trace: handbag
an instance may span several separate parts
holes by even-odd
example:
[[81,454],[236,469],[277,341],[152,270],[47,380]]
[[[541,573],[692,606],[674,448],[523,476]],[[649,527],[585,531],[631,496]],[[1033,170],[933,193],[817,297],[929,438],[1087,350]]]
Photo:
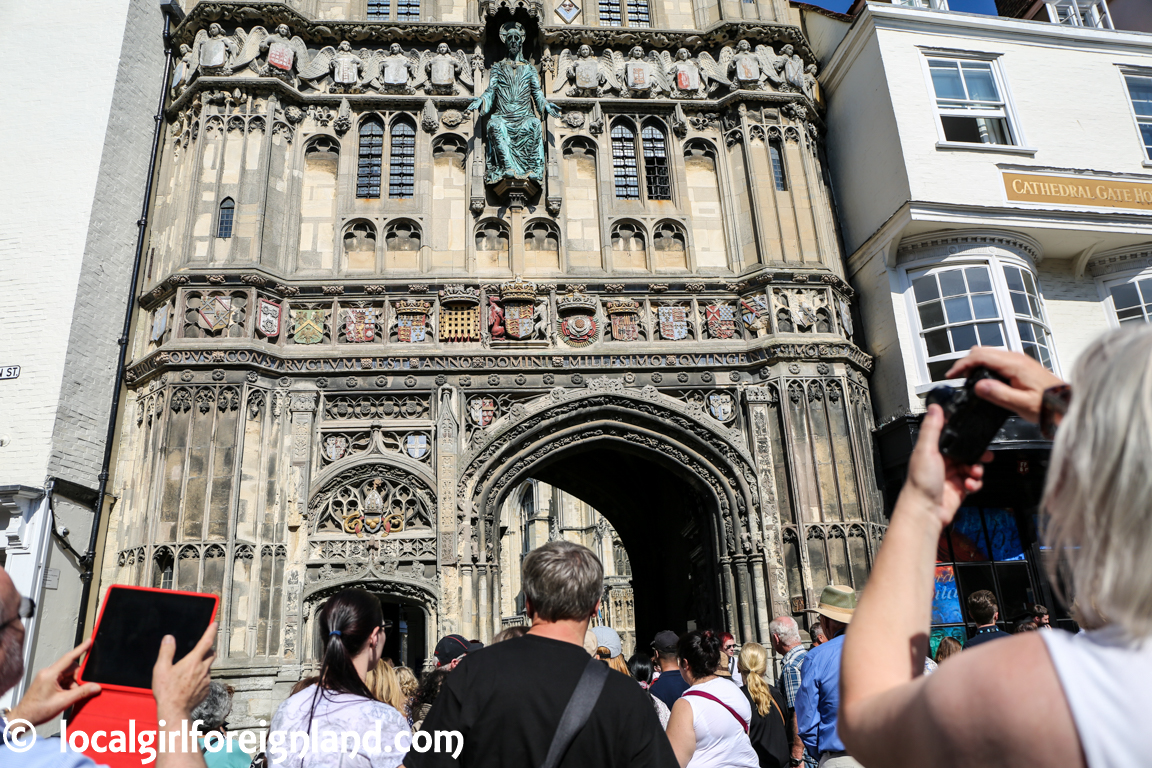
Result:
[[565,708],[545,759],[539,768],[557,768],[571,743],[587,722],[610,672],[608,665],[593,656],[583,672],[572,695]]

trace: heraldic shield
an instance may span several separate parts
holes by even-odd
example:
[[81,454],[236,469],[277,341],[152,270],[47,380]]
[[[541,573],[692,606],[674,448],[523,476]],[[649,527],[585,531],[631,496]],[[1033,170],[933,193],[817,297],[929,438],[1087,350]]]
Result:
[[291,47],[283,43],[278,42],[270,44],[268,52],[268,63],[272,66],[285,71],[291,70],[294,58],[294,53]]
[[212,296],[204,299],[198,311],[198,323],[204,329],[210,331],[220,331],[232,324],[234,311],[232,305],[232,298],[228,296]]
[[728,422],[734,416],[735,405],[731,394],[727,392],[715,392],[709,394],[707,400],[709,412],[715,419],[721,422]]
[[324,336],[325,318],[326,310],[320,309],[292,309],[291,314],[293,325],[293,341],[298,344],[313,344],[321,342]]
[[688,334],[687,311],[685,307],[665,306],[658,308],[658,315],[661,338],[667,340],[678,340],[685,339]]
[[486,427],[494,420],[496,409],[496,404],[494,399],[490,397],[474,397],[469,401],[468,406],[469,416],[474,425],[481,427]]
[[504,301],[503,306],[505,317],[505,331],[507,336],[516,339],[525,339],[532,335],[534,328],[533,318],[534,312],[534,305],[530,302],[514,302]]
[[349,343],[364,343],[373,341],[375,337],[377,310],[373,308],[354,308],[345,310],[345,335]]
[[732,305],[726,304],[713,304],[705,308],[705,321],[710,337],[714,339],[732,339],[735,332],[735,311]]
[[281,322],[281,305],[261,298],[258,303],[258,315],[257,322],[260,333],[269,338],[273,338],[279,335]]
[[561,335],[573,346],[580,347],[590,345],[595,339],[598,328],[595,318],[588,314],[572,314],[562,319],[560,325]]
[[408,314],[398,316],[397,323],[397,333],[399,341],[405,343],[417,343],[425,341],[426,335],[427,315]]

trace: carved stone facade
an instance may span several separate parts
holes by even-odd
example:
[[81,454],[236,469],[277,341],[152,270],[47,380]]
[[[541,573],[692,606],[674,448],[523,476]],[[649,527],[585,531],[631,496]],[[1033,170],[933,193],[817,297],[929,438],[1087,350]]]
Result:
[[[884,528],[872,457],[867,355],[853,342],[852,290],[844,280],[823,158],[821,106],[812,56],[792,11],[784,3],[656,4],[623,3],[620,27],[590,18],[594,5],[483,2],[452,17],[384,22],[335,1],[290,4],[200,2],[174,32],[175,68],[127,378],[133,405],[122,422],[103,580],[213,591],[221,595],[220,671],[241,689],[237,728],[264,718],[317,659],[316,609],[329,594],[353,584],[372,590],[403,625],[388,653],[418,667],[448,631],[487,641],[513,617],[517,554],[504,549],[511,501],[529,480],[563,489],[612,520],[598,540],[620,541],[633,589],[615,575],[606,588],[607,619],[641,645],[658,629],[712,626],[765,642],[770,619],[805,608],[830,581],[862,587]],[[463,113],[499,55],[494,32],[514,14],[526,31],[525,56],[563,116],[544,120],[546,172],[539,189],[485,186],[485,135]]]

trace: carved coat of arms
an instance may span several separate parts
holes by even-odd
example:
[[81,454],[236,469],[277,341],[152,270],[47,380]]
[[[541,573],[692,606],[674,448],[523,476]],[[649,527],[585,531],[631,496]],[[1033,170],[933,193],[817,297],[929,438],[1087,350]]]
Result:
[[490,397],[474,397],[469,401],[468,406],[469,416],[473,424],[480,427],[487,427],[494,419],[496,408],[496,404],[494,399]]
[[198,321],[200,326],[206,330],[213,331],[223,330],[232,324],[234,310],[232,306],[232,298],[227,296],[214,296],[203,300],[198,312]]
[[268,49],[268,61],[269,65],[285,71],[290,71],[293,65],[294,59],[294,52],[290,46],[281,42],[273,42]]
[[323,340],[325,327],[326,310],[320,309],[291,309],[291,316],[293,327],[293,341],[298,344],[315,344]]
[[595,298],[579,292],[574,292],[557,299],[557,309],[560,316],[559,323],[560,334],[570,346],[579,347],[587,346],[596,340],[600,324],[595,317],[596,305]]
[[532,335],[534,328],[534,304],[530,302],[515,302],[505,301],[503,305],[505,332],[508,337],[516,339],[523,339],[528,338]]
[[850,309],[848,303],[841,297],[838,302],[841,325],[846,335],[851,337],[853,333],[853,323]]
[[349,443],[347,437],[336,435],[338,436],[329,436],[324,439],[322,446],[323,455],[328,461],[333,462],[338,460],[344,457],[347,451]]
[[261,298],[258,302],[257,327],[261,334],[267,337],[274,337],[278,336],[280,332],[282,308],[280,304]]
[[415,343],[424,342],[427,337],[427,327],[428,313],[432,307],[426,302],[411,302],[405,301],[398,304],[396,308],[397,339],[402,343]]
[[731,394],[727,392],[714,392],[708,394],[707,402],[709,412],[717,421],[726,422],[733,418],[735,405]]
[[598,87],[600,74],[599,70],[600,64],[599,60],[595,58],[579,59],[574,66],[574,77],[576,87],[582,89],[594,89]]
[[372,342],[375,337],[377,314],[376,308],[351,308],[345,310],[345,333],[348,343],[361,343]]
[[636,341],[639,337],[639,303],[629,300],[607,302],[606,310],[610,318],[613,339],[619,341]]
[[151,331],[150,340],[155,343],[161,341],[167,330],[168,324],[168,309],[167,305],[163,305],[155,312]]
[[687,338],[688,332],[687,309],[683,307],[673,306],[663,306],[657,308],[658,319],[661,338],[665,340],[681,340]]
[[733,305],[720,303],[710,305],[705,308],[705,320],[709,335],[713,339],[732,339],[735,332],[735,311]]
[[199,63],[201,67],[212,68],[220,67],[224,66],[227,49],[224,39],[209,39],[201,42],[199,53]]
[[811,301],[808,297],[802,295],[793,297],[790,303],[790,312],[794,323],[801,328],[806,328],[810,327],[816,323],[818,318],[816,310]]
[[748,329],[754,332],[759,336],[766,334],[769,329],[769,309],[767,297],[762,295],[741,299],[741,316]]
[[650,72],[650,65],[648,62],[639,60],[630,60],[625,65],[625,75],[627,84],[630,89],[639,90],[645,90],[649,88],[651,83]]
[[429,452],[429,444],[427,435],[408,435],[405,439],[405,453],[413,459],[420,460],[427,456]]
[[362,507],[351,512],[344,517],[343,525],[345,532],[359,536],[366,532],[372,534],[381,532],[385,536],[392,532],[403,530],[405,522],[402,513],[389,513],[384,498],[379,490],[381,480],[375,480],[369,490],[364,494]]

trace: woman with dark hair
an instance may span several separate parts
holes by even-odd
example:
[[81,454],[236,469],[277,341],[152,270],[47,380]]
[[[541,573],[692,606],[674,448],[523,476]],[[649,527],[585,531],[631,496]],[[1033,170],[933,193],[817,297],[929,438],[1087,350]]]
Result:
[[627,665],[633,678],[637,680],[643,689],[647,690],[653,681],[653,675],[654,665],[651,657],[640,653],[636,653],[628,660]]
[[368,673],[379,662],[385,638],[384,624],[379,600],[363,590],[347,589],[331,597],[319,611],[318,622],[324,648],[317,683],[287,698],[277,710],[270,726],[267,753],[271,765],[280,768],[395,768],[403,759],[411,738],[398,738],[409,730],[404,717],[393,707],[374,699],[366,681]]
[[445,680],[451,670],[447,665],[435,669],[425,674],[418,690],[413,698],[411,706],[411,719],[413,723],[413,730],[420,730],[423,722],[439,694]]
[[759,760],[751,744],[748,733],[752,713],[749,701],[731,681],[717,676],[715,672],[721,664],[721,640],[717,634],[709,630],[688,632],[680,640],[678,646],[678,665],[682,676],[690,686],[674,704],[667,730],[667,734],[681,768],[759,768]]

